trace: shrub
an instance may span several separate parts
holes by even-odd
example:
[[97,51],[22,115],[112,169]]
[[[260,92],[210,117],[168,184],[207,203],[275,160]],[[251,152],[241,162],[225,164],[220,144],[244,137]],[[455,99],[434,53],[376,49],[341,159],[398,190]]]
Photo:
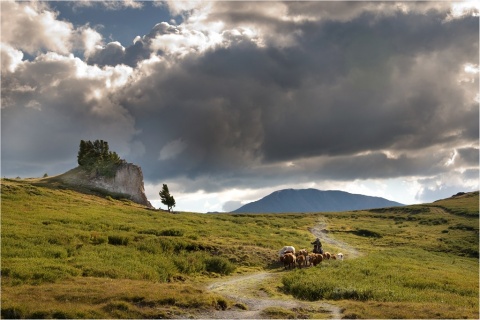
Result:
[[266,318],[277,319],[295,319],[296,315],[293,311],[279,307],[268,307],[262,311],[262,315]]
[[159,230],[152,229],[148,229],[146,230],[141,230],[137,233],[144,234],[149,234],[159,236],[183,236],[184,234],[184,232],[180,230],[176,229],[168,229],[159,231]]
[[157,242],[153,239],[148,239],[144,241],[137,245],[137,249],[140,251],[144,251],[149,253],[152,254],[156,254],[161,252],[162,251],[160,247],[159,246],[158,242]]
[[160,235],[165,236],[183,236],[183,231],[175,229],[168,229],[160,232]]
[[357,229],[359,230],[352,231],[352,233],[358,236],[367,237],[377,238],[381,238],[382,237],[381,234],[380,234],[376,232],[364,229]]
[[205,259],[203,254],[199,253],[193,253],[195,254],[182,255],[174,257],[174,263],[177,268],[181,273],[188,274],[192,274],[201,272],[206,269],[206,264]]
[[225,275],[227,275],[231,273],[235,270],[236,267],[230,262],[224,258],[218,257],[211,257],[206,260],[206,270],[210,272],[213,272]]
[[113,236],[108,236],[108,244],[115,245],[124,245],[124,246],[128,245],[129,239],[128,237],[123,236],[111,235]]
[[2,265],[2,276],[8,277],[12,280],[19,284],[26,283],[38,285],[44,283],[53,283],[59,280],[67,279],[72,276],[77,276],[80,274],[80,270],[74,267],[62,264],[62,261],[54,262],[53,260],[41,258],[37,258],[33,264],[25,264],[26,259],[16,259],[15,261],[11,261],[8,266]]
[[1,317],[5,319],[19,319],[26,318],[25,311],[19,307],[15,306],[13,307],[6,307],[1,309]]
[[424,225],[436,225],[447,224],[448,222],[448,220],[444,218],[438,218],[434,219],[422,220],[419,222],[419,224]]

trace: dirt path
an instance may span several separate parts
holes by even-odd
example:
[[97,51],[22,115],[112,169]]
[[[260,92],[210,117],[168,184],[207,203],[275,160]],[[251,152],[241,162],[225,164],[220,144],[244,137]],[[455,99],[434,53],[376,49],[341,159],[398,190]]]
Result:
[[[279,296],[272,297],[262,289],[262,283],[269,281],[274,281],[279,283],[283,272],[269,272],[265,271],[260,273],[236,276],[211,283],[207,288],[209,291],[217,293],[237,302],[237,306],[226,310],[210,311],[206,313],[197,314],[195,318],[222,319],[260,319],[264,317],[263,313],[266,308],[276,307],[294,312],[296,318],[303,318],[306,313],[324,314],[325,318],[336,319],[341,319],[342,315],[341,309],[334,305],[320,301],[314,302],[302,301],[295,299],[290,296]],[[326,223],[320,222],[309,231],[316,237],[320,238],[323,243],[331,245],[341,250],[344,254],[346,258],[355,258],[362,255],[359,251],[344,242],[331,238],[326,230]],[[243,306],[246,308],[239,308]]]
[[208,290],[218,293],[237,302],[237,305],[244,305],[246,310],[236,307],[224,311],[220,310],[206,313],[200,315],[201,318],[218,319],[259,319],[264,318],[263,311],[267,308],[275,307],[294,312],[296,318],[304,318],[307,313],[325,314],[327,318],[341,319],[341,309],[335,306],[324,302],[314,302],[302,301],[294,299],[289,296],[270,298],[267,293],[260,288],[262,282],[268,281],[277,278],[279,282],[281,277],[281,272],[261,272],[253,274],[236,276],[226,280],[215,282],[208,286]]
[[326,229],[326,223],[320,221],[316,226],[309,229],[312,234],[320,239],[322,243],[331,245],[339,249],[344,254],[346,258],[356,258],[362,255],[359,251],[346,243],[332,238],[328,235],[328,231]]

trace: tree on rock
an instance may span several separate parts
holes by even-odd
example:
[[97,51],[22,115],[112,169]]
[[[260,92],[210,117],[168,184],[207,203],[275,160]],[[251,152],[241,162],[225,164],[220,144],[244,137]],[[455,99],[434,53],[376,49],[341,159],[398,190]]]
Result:
[[162,204],[166,205],[168,209],[169,212],[172,210],[170,209],[176,205],[176,203],[174,197],[170,195],[168,187],[166,184],[163,184],[163,188],[162,189],[159,193],[161,200]]
[[116,152],[109,151],[108,142],[103,140],[87,141],[81,140],[80,143],[78,155],[77,157],[79,166],[84,168],[89,171],[96,170],[97,173],[108,176],[113,176],[115,171],[116,166],[124,162],[118,155]]

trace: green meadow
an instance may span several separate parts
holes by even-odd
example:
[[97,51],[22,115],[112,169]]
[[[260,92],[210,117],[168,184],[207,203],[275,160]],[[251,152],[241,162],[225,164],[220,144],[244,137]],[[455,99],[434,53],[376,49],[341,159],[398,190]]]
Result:
[[[274,295],[311,301],[321,300],[341,307],[345,318],[478,318],[479,273],[478,262],[479,234],[478,191],[430,204],[366,211],[308,214],[263,214],[259,215],[227,214],[172,213],[148,209],[124,199],[115,199],[107,195],[81,193],[43,179],[1,179],[1,318],[189,318],[204,310],[222,310],[233,308],[237,302],[208,291],[207,284],[214,279],[252,272],[279,272],[278,280],[264,284],[264,290]],[[309,249],[315,236],[308,230],[321,224],[329,238],[338,240],[359,252],[355,255],[345,252],[345,261],[333,260],[322,262],[319,266],[285,271],[277,260],[277,251],[285,245]],[[325,250],[336,253],[343,249],[324,242]],[[293,314],[270,312],[272,318]]]

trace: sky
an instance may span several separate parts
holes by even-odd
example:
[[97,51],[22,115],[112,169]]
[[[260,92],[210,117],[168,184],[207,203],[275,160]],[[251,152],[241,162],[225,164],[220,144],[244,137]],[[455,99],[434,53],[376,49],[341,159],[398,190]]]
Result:
[[158,192],[165,183],[176,200],[175,210],[199,212],[229,211],[281,189],[315,188],[322,190],[339,190],[384,198],[406,204],[430,202],[479,188],[479,5],[475,2],[428,2],[220,1],[45,1],[1,1],[1,177],[36,177],[57,175],[76,167],[79,141],[102,139],[122,158],[142,168],[146,194],[153,206],[162,207]]

